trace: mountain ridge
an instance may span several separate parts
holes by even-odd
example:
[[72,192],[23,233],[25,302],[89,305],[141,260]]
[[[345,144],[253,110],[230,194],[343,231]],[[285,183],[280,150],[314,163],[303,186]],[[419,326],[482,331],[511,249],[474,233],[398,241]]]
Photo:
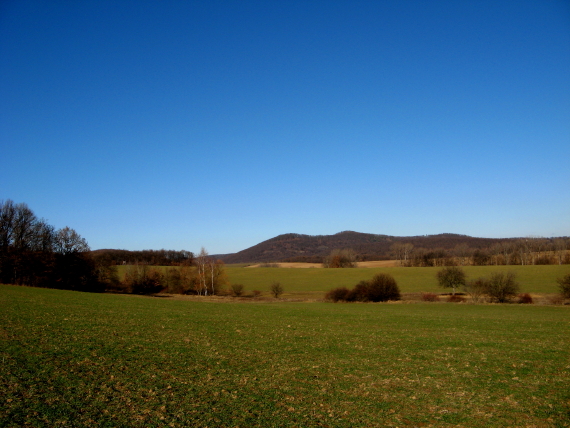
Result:
[[356,252],[361,260],[384,260],[391,257],[391,246],[396,243],[411,244],[416,248],[423,248],[427,250],[443,249],[449,250],[462,245],[474,250],[486,248],[498,242],[510,242],[520,238],[481,238],[451,233],[445,233],[434,235],[423,235],[402,237],[349,231],[344,231],[331,235],[309,235],[293,233],[282,234],[259,243],[236,253],[215,255],[215,257],[229,264],[234,263],[253,263],[295,261],[301,261],[318,263],[334,249],[350,248]]

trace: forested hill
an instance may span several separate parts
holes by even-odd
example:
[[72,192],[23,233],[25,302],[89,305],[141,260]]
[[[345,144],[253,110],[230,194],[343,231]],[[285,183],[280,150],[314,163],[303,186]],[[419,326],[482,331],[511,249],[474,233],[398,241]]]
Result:
[[458,247],[464,247],[473,250],[487,248],[499,242],[510,241],[515,239],[476,238],[464,235],[452,234],[446,234],[404,237],[400,237],[344,231],[333,235],[320,235],[316,236],[297,234],[284,234],[260,243],[254,246],[236,253],[216,256],[226,263],[243,263],[289,261],[298,261],[320,263],[324,257],[334,249],[350,248],[356,252],[360,260],[378,260],[394,258],[393,249],[393,244],[412,244],[414,248],[422,248],[428,250],[450,250]]

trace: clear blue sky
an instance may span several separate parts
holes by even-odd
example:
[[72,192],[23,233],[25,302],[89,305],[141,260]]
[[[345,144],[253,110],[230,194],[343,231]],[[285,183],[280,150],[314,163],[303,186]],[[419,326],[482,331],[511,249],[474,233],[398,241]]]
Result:
[[50,1],[4,0],[0,4],[0,199],[25,203],[56,227],[72,226],[93,248],[207,250],[211,253],[236,252],[283,233],[330,234],[345,230],[402,236],[444,233],[458,233],[484,237],[553,236],[570,235],[570,4],[567,0],[507,1],[142,1]]

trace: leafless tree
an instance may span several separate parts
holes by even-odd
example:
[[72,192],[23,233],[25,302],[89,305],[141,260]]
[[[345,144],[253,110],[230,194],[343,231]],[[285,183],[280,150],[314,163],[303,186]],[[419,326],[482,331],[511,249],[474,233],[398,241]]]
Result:
[[488,279],[484,278],[478,278],[478,279],[467,281],[463,289],[471,296],[473,303],[478,303],[480,299],[486,292],[488,288]]
[[407,265],[413,251],[414,247],[414,245],[410,243],[405,243],[404,245],[403,243],[403,248],[404,264]]
[[207,270],[206,272],[209,257],[207,252],[203,246],[200,252],[195,261],[197,268],[197,292],[200,296],[203,292],[205,296],[208,294],[207,281]]
[[69,254],[86,252],[91,251],[85,239],[80,236],[75,230],[68,227],[59,230],[55,235],[55,239],[54,246],[57,253],[64,255],[69,255]]
[[273,295],[276,299],[277,298],[282,294],[284,290],[282,286],[279,282],[275,281],[273,281],[270,287],[270,291]]
[[492,274],[486,285],[486,292],[492,300],[495,300],[500,303],[508,302],[511,298],[516,296],[520,289],[519,285],[515,280],[515,273],[509,273],[497,272]]
[[403,264],[403,244],[398,242],[397,242],[393,244],[392,244],[390,248],[392,254],[395,259],[396,260],[400,261],[400,264]]
[[356,253],[351,249],[336,249],[331,251],[330,256],[326,257],[323,263],[323,267],[328,268],[351,268],[356,267]]
[[462,266],[468,264],[468,260],[471,255],[472,255],[472,251],[470,247],[465,243],[463,243],[455,246],[453,252],[456,257],[458,257]]
[[14,223],[14,219],[16,215],[16,210],[13,201],[9,200],[0,202],[0,251],[7,251],[8,246],[11,246],[12,242]]
[[227,279],[224,268],[224,263],[220,260],[216,260],[210,257],[207,252],[202,246],[200,253],[195,259],[195,263],[197,267],[197,274],[196,289],[197,293],[206,295],[210,294],[215,295],[221,287],[227,284]]
[[26,250],[30,248],[34,232],[34,227],[37,219],[31,209],[30,210],[26,204],[22,203],[15,206],[15,214],[13,219],[12,240],[12,246],[17,250]]
[[563,261],[568,249],[568,240],[563,238],[558,238],[554,240],[554,249],[559,266],[563,264]]
[[220,260],[215,260],[212,258],[210,258],[207,263],[206,267],[208,272],[209,279],[209,283],[210,291],[212,295],[217,294],[221,287],[227,284],[227,277],[225,273],[224,267],[224,263]]
[[495,265],[499,265],[499,256],[501,255],[502,251],[502,246],[500,243],[496,243],[489,248],[489,251],[492,256]]

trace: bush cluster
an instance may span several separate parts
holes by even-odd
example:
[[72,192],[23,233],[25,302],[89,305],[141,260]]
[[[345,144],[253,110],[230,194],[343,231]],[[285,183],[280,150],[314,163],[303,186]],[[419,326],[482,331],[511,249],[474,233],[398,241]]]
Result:
[[336,250],[331,251],[330,255],[326,257],[323,262],[323,267],[328,268],[353,268],[357,266],[356,259],[356,254],[353,250],[349,249]]
[[563,298],[568,299],[570,299],[570,274],[567,274],[562,278],[557,281],[559,285],[560,294],[561,294]]
[[164,279],[162,274],[157,269],[151,268],[147,265],[134,265],[129,269],[125,275],[124,283],[128,292],[136,294],[151,294],[160,292],[164,288],[163,283]]
[[395,280],[391,275],[385,274],[378,274],[368,281],[362,281],[355,285],[352,290],[342,287],[331,290],[325,295],[325,299],[329,301],[336,302],[342,301],[349,302],[377,302],[393,300],[400,300],[401,296],[399,288]]
[[531,304],[533,303],[533,299],[531,295],[527,293],[523,293],[525,294],[520,294],[518,297],[518,303],[523,304]]
[[491,275],[489,279],[486,282],[486,293],[492,301],[495,301],[499,303],[504,303],[509,302],[512,298],[516,296],[520,288],[519,284],[515,280],[515,273],[510,273],[498,272]]
[[[474,302],[477,302],[483,295],[487,295],[491,301],[502,303],[508,302],[519,294],[520,286],[516,281],[514,273],[495,272],[488,278],[480,278],[469,281],[465,281],[465,275],[462,269],[458,267],[446,267],[437,273],[437,278],[440,285],[445,288],[451,288],[455,289],[458,285],[463,285],[466,292],[471,295]],[[458,300],[448,299],[448,301],[460,301]]]
[[453,295],[455,295],[455,288],[461,285],[465,285],[465,274],[463,270],[459,267],[453,266],[448,266],[437,272],[436,277],[440,286],[444,288],[453,288]]
[[279,297],[284,291],[283,287],[280,282],[274,281],[270,286],[270,291],[272,295],[276,298],[280,298]]
[[238,297],[242,296],[244,289],[244,288],[243,284],[233,284],[230,286],[232,294],[234,297]]

